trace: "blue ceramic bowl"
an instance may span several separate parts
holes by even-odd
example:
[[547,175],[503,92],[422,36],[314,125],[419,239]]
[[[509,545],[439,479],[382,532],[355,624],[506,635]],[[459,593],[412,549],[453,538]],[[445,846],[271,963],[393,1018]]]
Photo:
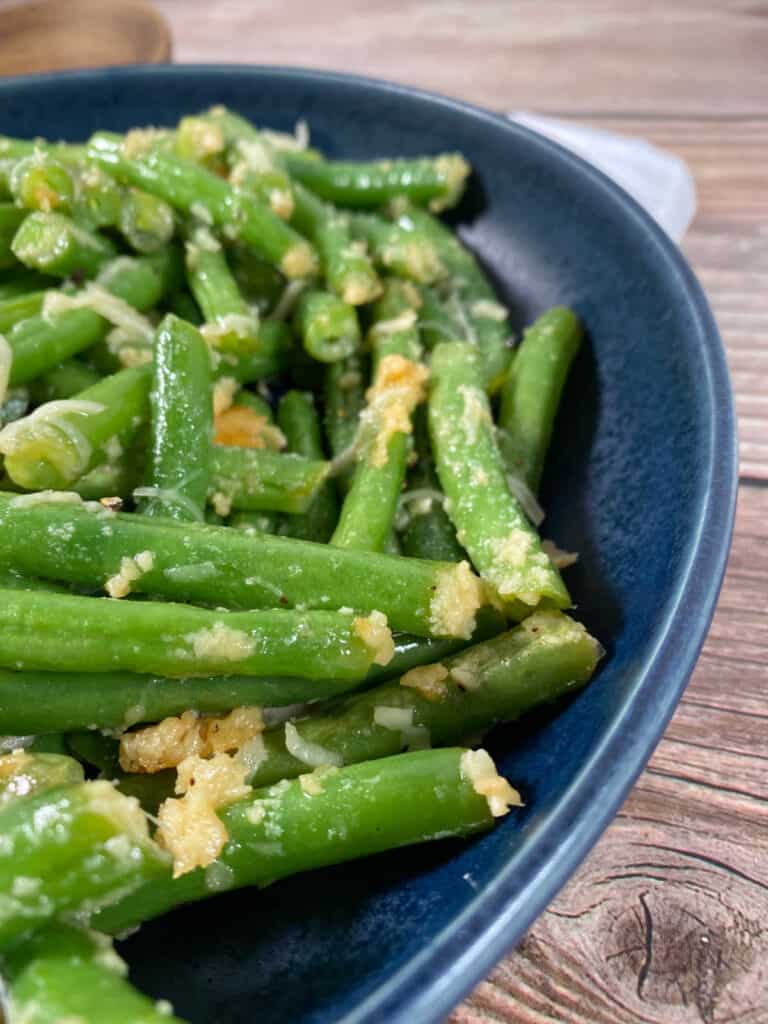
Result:
[[289,130],[299,117],[309,121],[314,142],[333,156],[370,157],[461,149],[478,172],[458,213],[463,235],[489,269],[519,328],[553,303],[573,305],[588,329],[588,341],[569,382],[544,486],[545,533],[582,557],[568,577],[582,619],[607,647],[607,656],[593,684],[563,708],[493,735],[489,744],[506,774],[522,789],[527,806],[481,839],[395,853],[275,885],[264,892],[237,892],[170,915],[145,928],[124,947],[137,983],[154,995],[168,997],[189,1021],[226,1024],[437,1022],[516,941],[568,878],[611,819],[657,742],[691,673],[714,609],[729,546],[735,493],[735,430],[729,381],[717,329],[697,281],[677,250],[636,204],[602,175],[562,149],[495,115],[453,101],[385,83],[331,74],[271,68],[177,66],[104,70],[0,81],[0,133],[84,139],[95,129],[175,122],[180,115],[220,101],[269,126]]

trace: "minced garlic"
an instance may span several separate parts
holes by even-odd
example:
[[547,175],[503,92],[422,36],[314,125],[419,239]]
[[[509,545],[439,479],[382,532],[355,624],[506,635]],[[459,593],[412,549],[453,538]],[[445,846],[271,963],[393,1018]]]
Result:
[[249,740],[260,735],[264,728],[261,709],[257,707],[239,707],[223,716],[200,717],[196,712],[190,710],[177,717],[169,717],[156,724],[134,732],[122,734],[120,741],[120,764],[124,771],[151,773],[177,766],[184,760],[193,755],[204,757],[245,748]]
[[397,354],[389,354],[379,362],[374,383],[366,393],[367,406],[360,416],[364,432],[370,431],[373,439],[372,464],[381,467],[387,463],[389,441],[395,433],[411,434],[412,430],[411,416],[414,410],[425,398],[425,387],[429,374],[427,367]]
[[482,582],[471,570],[468,561],[462,561],[455,566],[445,570],[440,575],[430,606],[430,630],[436,636],[470,639],[476,624],[475,614],[484,602],[486,595]]
[[391,631],[388,627],[387,618],[382,612],[375,610],[366,617],[356,617],[353,622],[353,629],[356,634],[366,645],[373,654],[373,663],[384,666],[389,663],[394,655],[394,643]]
[[262,449],[280,450],[286,447],[287,441],[282,431],[265,416],[248,407],[235,404],[223,412],[215,416],[215,430],[214,443],[218,445]]
[[111,598],[119,599],[127,596],[131,591],[131,585],[135,582],[144,574],[152,570],[154,566],[154,554],[150,551],[143,551],[132,557],[122,557],[119,572],[107,580],[104,586],[107,593]]
[[228,661],[242,661],[252,654],[255,648],[255,644],[251,637],[243,630],[239,630],[226,626],[224,622],[219,621],[209,628],[205,628],[193,633],[188,634],[183,638],[191,645],[194,658]]

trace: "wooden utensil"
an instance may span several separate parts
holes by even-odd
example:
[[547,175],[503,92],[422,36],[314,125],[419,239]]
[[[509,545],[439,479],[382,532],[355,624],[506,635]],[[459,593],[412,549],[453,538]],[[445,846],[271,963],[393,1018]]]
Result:
[[163,18],[150,4],[140,0],[38,0],[34,2],[5,7],[0,3],[0,76],[72,68],[93,67],[134,63],[157,63],[170,60],[171,51],[170,31]]

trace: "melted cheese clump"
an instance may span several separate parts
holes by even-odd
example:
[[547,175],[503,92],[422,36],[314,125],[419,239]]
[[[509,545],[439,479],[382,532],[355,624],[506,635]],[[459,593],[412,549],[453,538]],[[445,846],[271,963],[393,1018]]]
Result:
[[449,673],[446,667],[440,663],[417,667],[405,673],[400,680],[400,686],[416,689],[426,700],[433,702],[442,701],[448,694],[448,689],[444,681],[448,678]]

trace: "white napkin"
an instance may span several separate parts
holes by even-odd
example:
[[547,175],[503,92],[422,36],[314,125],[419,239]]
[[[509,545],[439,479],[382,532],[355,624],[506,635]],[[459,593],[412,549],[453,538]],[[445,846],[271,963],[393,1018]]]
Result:
[[523,113],[513,113],[511,119],[549,138],[575,153],[598,168],[631,195],[658,223],[676,243],[682,239],[694,216],[697,204],[694,180],[685,162],[676,156],[643,140],[612,133],[548,117]]

